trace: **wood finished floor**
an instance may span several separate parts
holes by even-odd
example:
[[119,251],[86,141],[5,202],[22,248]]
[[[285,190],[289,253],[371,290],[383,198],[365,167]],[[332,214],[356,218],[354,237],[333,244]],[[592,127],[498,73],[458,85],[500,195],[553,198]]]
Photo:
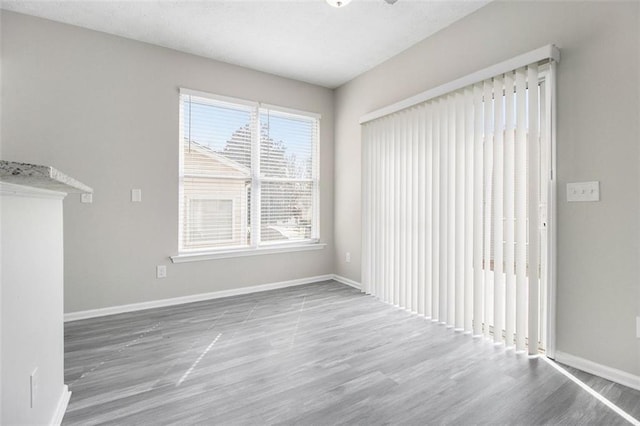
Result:
[[[608,425],[627,424],[623,419],[544,362],[515,354],[481,339],[475,339],[383,303],[352,288],[332,281],[266,292],[73,322],[65,324],[65,380],[73,392],[63,425],[120,424],[231,424],[287,424],[310,425],[349,424],[580,424]],[[609,387],[610,393],[639,413],[640,392]]]

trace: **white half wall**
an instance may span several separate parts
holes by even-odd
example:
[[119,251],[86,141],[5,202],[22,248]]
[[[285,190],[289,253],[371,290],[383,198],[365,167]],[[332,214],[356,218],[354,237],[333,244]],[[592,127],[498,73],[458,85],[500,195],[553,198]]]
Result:
[[[233,289],[333,273],[333,94],[331,90],[107,34],[2,10],[1,18],[2,60],[2,84],[1,159],[49,164],[91,185],[95,190],[92,204],[81,204],[78,193],[65,198],[65,312],[83,311]],[[179,87],[272,104],[321,114],[320,143],[320,240],[328,245],[321,250],[275,254],[177,264],[170,263],[169,256],[178,254],[178,215]],[[142,190],[142,203],[131,203],[129,193],[134,187]],[[155,279],[156,265],[167,265],[167,279]]]
[[[640,196],[640,63],[640,2],[525,1],[495,1],[337,89],[335,101],[336,130],[335,149],[335,274],[360,282],[361,205],[360,128],[358,121],[362,115],[544,45],[555,44],[561,48],[561,62],[558,67],[558,109],[557,113],[558,241],[557,350],[635,375],[640,375],[640,340],[636,339],[635,318],[640,312]],[[566,203],[566,182],[601,181],[601,202]],[[351,253],[351,264],[344,261],[346,251]]]
[[[63,293],[63,198],[65,194],[46,191],[30,190],[28,195],[18,192],[16,196],[0,184],[1,254],[0,271],[1,293],[0,316],[1,364],[1,400],[0,425],[38,425],[54,423],[66,407],[69,392],[64,384]],[[32,388],[30,376],[35,372],[35,382]],[[13,185],[13,190],[25,188]]]

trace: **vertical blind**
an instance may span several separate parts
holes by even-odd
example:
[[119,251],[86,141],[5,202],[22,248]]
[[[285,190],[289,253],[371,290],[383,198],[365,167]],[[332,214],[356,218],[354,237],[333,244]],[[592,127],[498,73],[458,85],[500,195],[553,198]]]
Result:
[[[543,77],[537,62],[490,78],[363,124],[363,263],[362,272],[363,290],[387,302],[407,309],[455,329],[489,337],[524,351],[528,342],[538,342],[540,328],[538,319],[540,246],[539,210],[541,206],[540,146],[547,134],[541,131],[541,112],[549,112],[541,103],[539,82]],[[529,344],[529,353],[538,353],[538,344]]]
[[272,244],[318,239],[318,156],[319,116],[267,107],[253,102],[195,95],[188,90],[181,93],[180,228],[180,250],[197,250],[257,247]]

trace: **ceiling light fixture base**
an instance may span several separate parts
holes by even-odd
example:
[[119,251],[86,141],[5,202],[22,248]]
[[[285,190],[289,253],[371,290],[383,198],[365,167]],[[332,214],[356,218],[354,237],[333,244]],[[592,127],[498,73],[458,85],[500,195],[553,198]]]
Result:
[[327,3],[332,6],[337,8],[341,8],[345,6],[350,3],[351,0],[326,0]]

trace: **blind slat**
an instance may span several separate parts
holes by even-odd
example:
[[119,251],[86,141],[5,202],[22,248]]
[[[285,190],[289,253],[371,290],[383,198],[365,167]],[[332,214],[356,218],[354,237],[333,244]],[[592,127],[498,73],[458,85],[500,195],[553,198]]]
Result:
[[455,279],[456,279],[454,303],[455,303],[455,328],[460,331],[464,329],[465,299],[465,257],[466,253],[465,246],[465,215],[466,211],[465,206],[465,197],[466,193],[465,186],[466,182],[465,177],[466,149],[465,142],[465,130],[466,123],[465,119],[464,96],[464,92],[458,92],[455,99],[456,117],[455,125],[456,127],[455,162],[456,166],[455,173],[455,192],[456,196],[454,209],[455,215],[455,256],[456,260],[455,267]]
[[527,275],[527,250],[526,243],[527,225],[526,220],[527,188],[526,173],[521,172],[527,169],[526,134],[526,71],[523,67],[516,71],[516,130],[515,153],[515,169],[520,172],[515,175],[515,251],[516,283],[516,350],[520,351],[525,349],[526,345]]
[[418,194],[418,250],[416,262],[418,263],[418,305],[417,310],[420,315],[427,316],[427,298],[428,286],[427,281],[428,261],[427,256],[428,226],[426,218],[426,198],[427,174],[426,170],[427,166],[426,156],[425,135],[424,107],[420,106],[416,111],[416,120],[418,124],[418,132],[416,142],[418,148],[417,155],[418,161],[417,165],[418,177],[418,184],[417,188]]
[[483,181],[484,169],[483,135],[484,129],[483,125],[484,113],[482,102],[482,84],[476,84],[473,88],[474,116],[474,169],[473,214],[473,267],[474,271],[473,288],[474,299],[473,322],[473,335],[482,335],[484,299],[483,244],[483,215],[484,193]]
[[449,147],[448,108],[449,102],[442,98],[439,103],[440,115],[440,125],[439,130],[440,132],[439,143],[441,168],[440,166],[440,184],[442,189],[440,193],[440,272],[439,281],[440,285],[439,294],[439,303],[440,323],[447,324],[448,316],[448,306],[447,301],[449,281],[448,273],[449,253],[448,249],[449,237],[449,229],[448,225],[449,221],[448,201],[449,197],[449,183],[448,174],[449,164],[448,160],[449,156]]
[[419,122],[417,121],[418,109],[411,111],[410,118],[410,125],[412,130],[411,141],[411,155],[410,155],[412,171],[412,182],[411,187],[413,192],[410,198],[412,215],[411,220],[411,225],[408,231],[409,237],[412,244],[412,255],[410,260],[411,276],[411,310],[418,313],[420,309],[419,296],[419,270],[420,266],[419,257],[419,238],[416,238],[412,231],[421,229],[418,217],[419,213],[420,198],[419,193],[420,180],[419,159]]
[[473,302],[474,298],[473,287],[474,230],[473,224],[474,194],[474,106],[473,88],[469,87],[464,90],[465,126],[465,163],[464,172],[466,181],[465,184],[465,196],[464,200],[465,210],[465,247],[464,264],[465,272],[464,295],[464,331],[471,333],[473,330]]
[[440,271],[441,267],[440,258],[442,254],[440,246],[440,241],[441,235],[440,231],[441,227],[440,219],[441,203],[441,190],[440,167],[442,163],[440,152],[440,113],[439,102],[434,102],[433,107],[432,125],[433,155],[433,179],[432,183],[433,197],[433,229],[432,234],[433,238],[432,251],[432,268],[433,272],[432,281],[432,320],[437,321],[441,318],[440,305]]
[[529,237],[528,258],[529,270],[528,343],[528,354],[534,354],[538,353],[539,332],[538,328],[539,302],[539,232],[540,184],[539,170],[540,166],[538,130],[539,123],[538,82],[538,66],[529,66],[527,70],[528,92],[528,136],[527,140],[528,156],[528,203]]
[[448,136],[446,141],[448,150],[448,170],[447,177],[448,181],[447,194],[447,215],[448,219],[447,226],[447,247],[448,251],[447,256],[447,324],[450,328],[455,326],[455,295],[457,279],[455,275],[456,260],[455,245],[456,209],[455,198],[456,140],[456,127],[455,94],[451,94],[447,99],[448,125]]
[[504,327],[505,294],[503,270],[504,230],[504,201],[503,197],[504,159],[504,85],[503,78],[499,76],[494,79],[494,141],[493,158],[494,164],[493,168],[494,200],[493,220],[494,238],[494,274],[494,312],[493,325],[495,342],[503,342],[502,331]]
[[402,307],[407,307],[407,298],[409,290],[407,272],[407,259],[409,255],[409,248],[407,235],[408,231],[408,181],[411,173],[408,167],[407,155],[408,145],[408,131],[406,123],[406,112],[402,112],[400,124],[397,129],[400,147],[400,189],[400,250],[399,254],[400,258],[400,279],[398,289],[398,304]]
[[516,306],[515,287],[516,283],[515,274],[515,228],[514,194],[515,176],[515,160],[514,155],[515,131],[514,100],[515,82],[513,73],[506,73],[505,78],[505,129],[504,152],[504,196],[505,218],[505,250],[504,254],[505,264],[505,334],[506,338],[505,343],[509,347],[514,345],[515,325],[515,310]]
[[425,246],[426,268],[425,272],[427,285],[425,291],[425,316],[430,319],[436,318],[433,310],[434,284],[434,243],[435,238],[434,231],[434,195],[436,191],[434,187],[434,173],[435,167],[434,163],[433,124],[433,113],[431,104],[427,104],[424,108],[423,117],[425,121],[425,128],[426,148],[425,152],[426,196],[425,204],[426,216],[426,237]]
[[493,272],[491,267],[492,255],[492,245],[493,233],[491,217],[492,217],[493,198],[492,194],[493,150],[493,107],[492,103],[493,89],[491,81],[484,81],[483,86],[484,128],[483,145],[484,165],[483,163],[484,201],[484,226],[483,239],[484,243],[483,252],[484,285],[483,294],[484,303],[483,314],[483,333],[485,337],[490,337],[490,320],[492,319],[493,305],[492,290],[493,292]]

